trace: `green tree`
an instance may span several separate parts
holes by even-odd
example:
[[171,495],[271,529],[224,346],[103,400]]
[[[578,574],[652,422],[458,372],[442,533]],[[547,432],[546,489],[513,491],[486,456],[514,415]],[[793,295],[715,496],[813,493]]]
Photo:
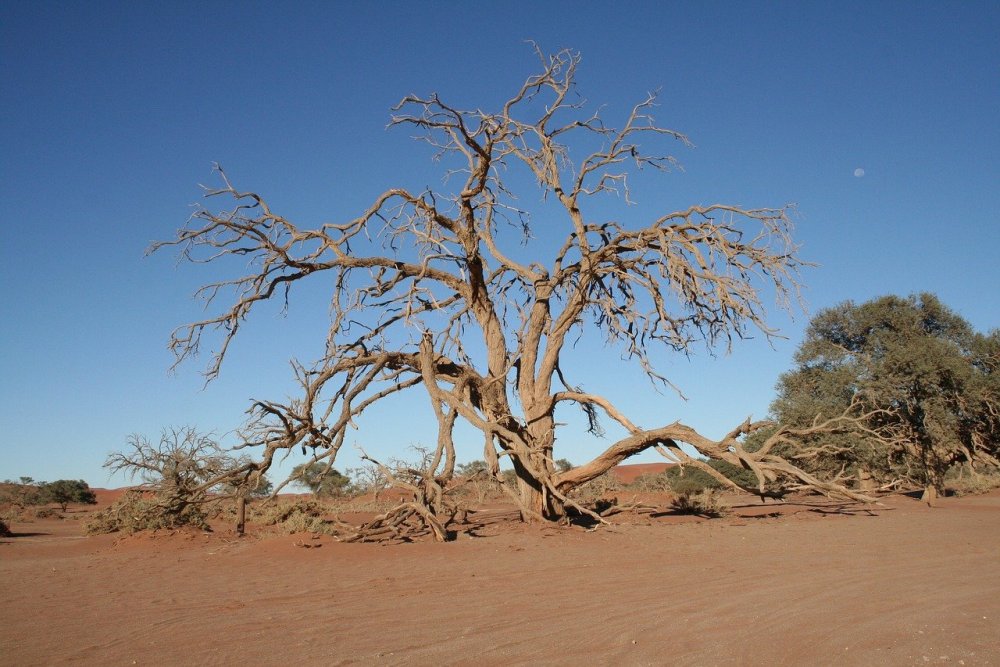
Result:
[[902,479],[925,486],[929,497],[942,490],[945,472],[955,463],[999,467],[1000,447],[1000,333],[980,334],[930,293],[906,297],[886,296],[858,305],[849,301],[818,313],[811,322],[804,341],[795,358],[798,367],[781,377],[772,411],[780,423],[805,426],[821,415],[837,414],[855,400],[869,410],[883,410],[871,416],[868,426],[892,433],[890,441],[843,435],[818,434],[822,446],[798,463],[816,472],[844,471],[883,480]]
[[325,463],[319,462],[301,464],[292,469],[291,479],[308,489],[318,496],[338,497],[343,495],[351,483],[351,479]]
[[58,480],[53,482],[44,483],[40,484],[40,491],[43,502],[58,503],[65,512],[69,503],[97,504],[96,496],[84,480]]

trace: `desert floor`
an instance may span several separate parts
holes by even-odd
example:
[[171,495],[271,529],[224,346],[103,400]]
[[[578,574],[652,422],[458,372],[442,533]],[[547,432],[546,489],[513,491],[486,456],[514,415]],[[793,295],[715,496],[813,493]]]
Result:
[[82,537],[80,520],[46,519],[12,525],[16,536],[0,540],[0,665],[293,665],[303,664],[823,665],[1000,665],[1000,492],[984,496],[942,499],[933,509],[908,496],[892,496],[870,511],[808,499],[762,506],[744,499],[732,517],[709,520],[663,513],[625,518],[626,524],[602,529],[522,527],[502,510],[481,512],[474,530],[447,544],[424,543],[389,546],[340,544],[327,537],[251,534],[239,540],[227,528],[208,533]]

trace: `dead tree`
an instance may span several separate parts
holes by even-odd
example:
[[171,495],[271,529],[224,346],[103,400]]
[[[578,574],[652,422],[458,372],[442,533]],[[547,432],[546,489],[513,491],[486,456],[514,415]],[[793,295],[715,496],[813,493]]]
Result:
[[[448,484],[455,471],[454,427],[462,419],[483,433],[484,459],[497,477],[501,457],[509,458],[518,479],[517,499],[524,519],[560,519],[571,501],[566,493],[633,455],[653,447],[677,453],[682,442],[713,458],[724,458],[754,470],[762,488],[787,480],[854,497],[845,487],[812,479],[773,454],[742,451],[740,437],[764,426],[747,422],[716,443],[680,423],[646,429],[635,424],[606,397],[577,389],[560,361],[568,339],[600,334],[655,382],[670,385],[654,364],[658,348],[684,353],[698,343],[726,347],[751,332],[777,335],[765,320],[763,300],[773,294],[785,309],[797,302],[799,260],[788,207],[748,209],[726,204],[694,206],[636,222],[598,217],[594,200],[610,196],[630,204],[629,169],[669,170],[675,159],[639,144],[688,143],[683,134],[658,126],[650,114],[657,96],[650,94],[612,128],[598,112],[587,112],[573,85],[580,56],[567,50],[549,57],[536,50],[542,65],[498,111],[460,110],[434,95],[405,97],[395,108],[390,124],[415,129],[449,169],[445,189],[414,192],[401,188],[387,189],[357,218],[308,230],[274,212],[259,194],[238,190],[219,168],[222,185],[205,196],[233,202],[224,212],[199,209],[175,239],[152,247],[179,246],[184,259],[207,263],[235,256],[250,264],[250,272],[205,286],[199,293],[211,304],[222,295],[232,300],[214,315],[176,330],[170,342],[178,363],[198,352],[205,332],[219,331],[221,342],[206,372],[209,380],[218,374],[226,352],[255,305],[273,299],[287,299],[295,286],[317,274],[334,288],[325,355],[310,366],[294,365],[302,396],[289,402],[255,401],[246,435],[246,446],[262,448],[261,471],[267,471],[276,453],[300,447],[332,463],[343,445],[347,428],[371,406],[388,397],[413,390],[423,392],[438,423],[435,453],[422,479],[428,490]],[[595,432],[601,414],[621,425],[628,433],[588,464],[560,473],[553,464],[557,409],[574,405],[585,410]],[[558,208],[559,220],[546,219],[546,239],[561,229],[562,241],[550,246],[531,238],[533,220],[520,203],[537,195]],[[514,174],[525,174],[537,183],[538,193],[514,196]]]

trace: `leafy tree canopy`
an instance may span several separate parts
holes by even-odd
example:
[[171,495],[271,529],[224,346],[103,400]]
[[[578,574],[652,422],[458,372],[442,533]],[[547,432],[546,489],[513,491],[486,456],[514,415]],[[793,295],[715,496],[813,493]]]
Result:
[[96,496],[84,480],[58,480],[53,482],[44,483],[40,485],[41,497],[44,502],[50,502],[59,504],[64,512],[70,503],[97,504]]
[[309,489],[318,496],[339,496],[344,494],[351,483],[350,478],[331,467],[326,462],[302,463],[294,468],[291,477],[299,484]]
[[1000,331],[982,334],[933,295],[924,293],[906,298],[888,295],[859,305],[849,301],[818,313],[810,323],[805,340],[795,356],[797,367],[781,377],[772,411],[780,423],[803,426],[821,415],[837,414],[853,401],[861,401],[867,408],[884,410],[872,416],[869,426],[893,433],[891,440],[878,440],[823,434],[824,447],[803,463],[814,470],[851,469],[882,480],[901,479],[941,490],[946,469],[959,462],[1000,468]]

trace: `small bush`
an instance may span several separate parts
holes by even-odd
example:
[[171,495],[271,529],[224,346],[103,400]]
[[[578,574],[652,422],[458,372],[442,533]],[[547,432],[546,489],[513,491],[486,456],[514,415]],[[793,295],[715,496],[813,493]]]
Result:
[[23,510],[16,506],[7,506],[0,509],[0,521],[2,521],[9,525],[12,523],[17,522],[24,521]]
[[11,532],[6,522],[0,519],[0,537],[6,537],[11,536]]
[[652,474],[644,474],[637,477],[629,486],[630,489],[642,492],[663,492],[671,489],[671,479],[662,473],[654,473]]
[[587,501],[596,500],[623,490],[623,485],[614,474],[609,471],[590,481],[574,489],[572,493],[575,498]]
[[677,513],[690,514],[712,518],[722,517],[730,513],[730,507],[722,499],[718,491],[711,489],[703,489],[696,492],[684,492],[677,495],[671,502],[671,506]]
[[986,493],[996,488],[1000,488],[1000,470],[980,471],[971,469],[966,463],[952,468],[945,477],[945,491],[955,496],[974,495]]
[[316,500],[307,500],[290,503],[267,504],[251,512],[252,519],[260,524],[279,526],[288,533],[307,532],[333,534],[333,523],[324,519],[323,515],[327,513],[326,508]]

